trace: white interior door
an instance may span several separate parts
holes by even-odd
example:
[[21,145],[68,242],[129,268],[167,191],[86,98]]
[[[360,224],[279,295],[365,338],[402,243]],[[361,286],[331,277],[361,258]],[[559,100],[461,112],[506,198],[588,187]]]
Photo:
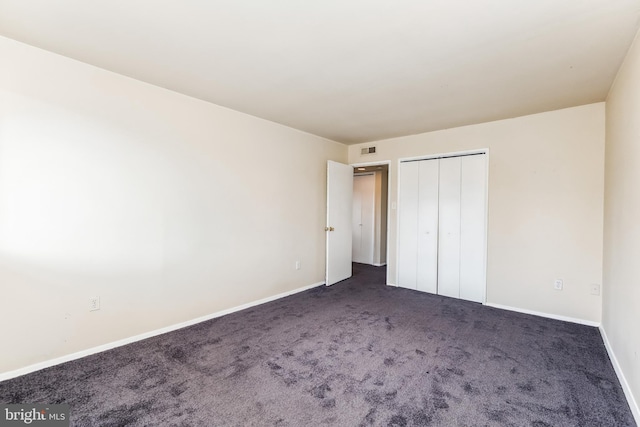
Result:
[[326,237],[326,285],[328,286],[352,276],[352,233],[353,179],[353,170],[351,166],[328,160],[327,177],[327,214]]
[[397,286],[413,289],[417,289],[417,259],[418,237],[418,212],[419,202],[418,198],[419,180],[419,162],[402,162],[399,166],[399,202],[398,211],[399,223],[398,238],[399,242],[398,247],[398,275]]
[[462,157],[461,182],[460,193],[461,199],[460,244],[460,298],[477,302],[483,302],[485,298],[486,280],[485,266],[486,262],[485,256],[486,252],[485,214],[486,210],[486,154]]
[[375,217],[375,173],[354,175],[353,189],[352,252],[352,258],[353,262],[369,264],[373,264],[374,251]]
[[459,298],[460,272],[460,195],[461,157],[440,158],[439,191],[439,235],[438,258],[438,294],[455,298]]

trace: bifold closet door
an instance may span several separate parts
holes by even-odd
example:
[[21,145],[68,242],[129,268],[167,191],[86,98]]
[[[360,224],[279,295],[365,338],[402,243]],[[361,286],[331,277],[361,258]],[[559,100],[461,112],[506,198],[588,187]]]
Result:
[[460,276],[459,281],[460,285],[459,298],[477,302],[484,302],[486,283],[485,261],[486,247],[485,233],[486,221],[486,155],[473,155],[460,158],[462,162],[460,193]]
[[486,277],[486,154],[480,154],[400,163],[398,276],[399,286],[482,303],[485,299]]
[[399,222],[398,272],[398,286],[433,293],[437,293],[438,245],[438,179],[439,161],[435,159],[422,161],[404,162],[400,164]]
[[412,289],[416,289],[417,283],[417,260],[418,236],[418,210],[419,202],[418,198],[419,182],[419,162],[402,162],[399,166],[399,182],[400,180],[398,215],[399,226],[398,267],[398,286]]
[[437,294],[446,296],[459,298],[460,276],[460,254],[461,186],[461,157],[440,158],[439,185],[439,229]]
[[438,257],[438,207],[439,159],[414,162],[419,164],[418,213],[418,230],[416,286],[417,290],[433,293],[437,293]]

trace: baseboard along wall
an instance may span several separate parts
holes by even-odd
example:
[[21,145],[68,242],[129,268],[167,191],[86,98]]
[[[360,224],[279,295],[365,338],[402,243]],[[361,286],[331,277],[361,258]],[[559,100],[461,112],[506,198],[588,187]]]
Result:
[[499,309],[511,311],[543,317],[547,318],[575,323],[588,326],[596,327],[600,327],[600,322],[598,322],[582,319],[559,315],[552,314],[514,307],[499,304],[491,303],[485,303],[486,306]]
[[323,281],[272,296],[231,308],[165,327],[119,340],[84,350],[31,365],[11,371],[0,373],[0,382],[24,375],[67,362],[126,345],[159,335],[177,330],[219,317],[259,305],[301,292],[326,284]]
[[[282,298],[291,295],[311,289],[325,284],[325,282],[319,282],[313,284],[224,310],[183,322],[88,349],[77,352],[8,372],[0,373],[0,381],[11,379],[53,366],[126,345],[152,337],[184,328],[215,318],[219,317]],[[637,424],[640,424],[640,409],[621,368],[610,344],[605,330],[599,322],[540,312],[492,303],[486,303],[485,305],[494,308],[528,314],[575,323],[599,328],[605,347],[622,387]],[[387,286],[398,286],[392,283]]]
[[640,408],[636,399],[634,396],[612,348],[609,341],[604,327],[600,325],[599,329],[606,349],[617,376],[621,384],[626,398],[637,425],[640,425]]
[[564,321],[590,326],[597,327],[599,330],[609,357],[623,389],[627,401],[630,407],[637,424],[640,425],[640,409],[638,403],[631,390],[607,337],[606,331],[600,323],[582,319],[574,318],[529,310],[492,303],[484,304],[490,307],[512,311]]

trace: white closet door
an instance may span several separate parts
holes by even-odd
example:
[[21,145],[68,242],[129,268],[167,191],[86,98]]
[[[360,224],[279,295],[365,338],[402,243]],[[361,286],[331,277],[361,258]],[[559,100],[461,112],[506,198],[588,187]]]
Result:
[[424,292],[437,293],[438,249],[438,193],[439,171],[439,159],[416,162],[419,166],[418,213],[417,272],[417,289]]
[[474,155],[460,158],[462,162],[461,175],[461,217],[460,222],[461,226],[460,233],[460,291],[459,298],[477,302],[483,302],[485,297],[486,280],[485,267],[486,263],[485,259],[486,245],[485,239],[486,185],[486,155]]
[[398,273],[398,286],[412,289],[416,289],[417,285],[417,258],[418,236],[418,212],[419,164],[422,162],[401,162],[399,168],[399,178],[400,182],[398,211],[399,219]]
[[356,175],[354,177],[352,224],[353,241],[352,252],[352,260],[358,263],[373,264],[375,222],[374,221],[375,195],[375,175],[371,172],[370,174]]
[[460,157],[440,159],[439,190],[439,235],[438,258],[438,294],[458,298],[460,281],[460,195],[461,161]]

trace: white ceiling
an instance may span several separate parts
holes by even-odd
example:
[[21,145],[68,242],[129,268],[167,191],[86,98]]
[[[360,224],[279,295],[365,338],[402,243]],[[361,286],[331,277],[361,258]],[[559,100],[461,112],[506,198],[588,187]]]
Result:
[[5,36],[150,83],[344,143],[356,143],[506,118],[595,102],[603,101],[639,25],[640,0],[330,0],[312,1],[290,0],[0,0],[0,34]]

